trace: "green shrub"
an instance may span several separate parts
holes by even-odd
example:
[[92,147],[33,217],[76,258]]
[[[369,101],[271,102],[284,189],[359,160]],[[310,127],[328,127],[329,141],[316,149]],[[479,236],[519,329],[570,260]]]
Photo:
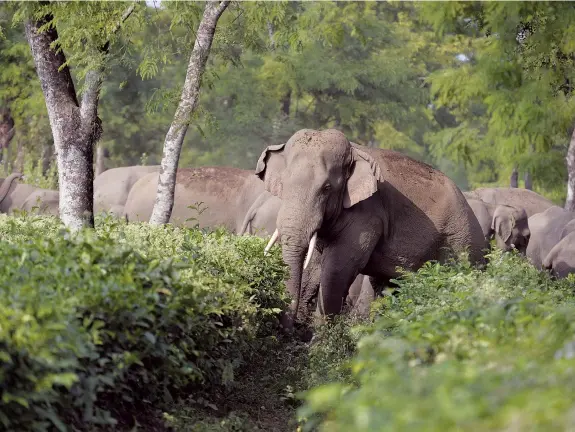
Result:
[[270,333],[277,320],[274,314],[286,304],[282,282],[286,270],[277,251],[264,260],[260,255],[266,242],[260,238],[231,236],[221,232],[208,234],[197,231],[99,220],[98,229],[71,236],[61,229],[57,219],[36,216],[4,217],[0,218],[0,263],[0,379],[2,396],[0,423],[6,430],[71,430],[71,426],[81,429],[94,425],[111,425],[131,410],[161,406],[196,386],[224,385],[233,379],[234,372],[256,336]]
[[553,281],[517,255],[492,252],[487,270],[481,273],[464,262],[449,266],[428,263],[416,273],[405,274],[399,281],[400,294],[379,299],[374,307],[377,318],[373,325],[365,327],[349,370],[352,376],[315,388],[307,394],[299,416],[307,420],[304,428],[334,431],[357,431],[410,430],[417,431],[474,430],[572,430],[575,426],[572,414],[575,403],[575,312],[574,279]]

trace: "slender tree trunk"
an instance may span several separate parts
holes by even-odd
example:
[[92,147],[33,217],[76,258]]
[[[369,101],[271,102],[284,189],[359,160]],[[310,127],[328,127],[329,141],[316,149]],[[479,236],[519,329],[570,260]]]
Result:
[[11,169],[10,165],[11,155],[11,148],[10,145],[7,149],[3,149],[3,153],[4,171],[7,177],[10,173]]
[[15,165],[15,169],[16,171],[21,173],[23,172],[24,164],[24,148],[22,140],[18,140],[17,151]]
[[530,174],[527,170],[524,174],[524,188],[530,190],[532,190],[532,179]]
[[[25,25],[26,37],[31,49],[35,65],[45,99],[57,157],[59,193],[59,211],[61,220],[72,231],[94,226],[93,205],[93,147],[100,137],[102,130],[98,112],[99,95],[104,73],[103,66],[88,71],[85,81],[86,88],[80,105],[78,100],[70,72],[63,51],[55,52],[50,45],[58,40],[57,30],[53,25],[40,33],[39,28],[53,20],[50,14],[37,21],[27,21]],[[113,31],[117,31],[122,23],[130,16],[135,8],[133,3],[126,11]],[[100,48],[103,54],[107,54],[109,43]]]
[[204,71],[219,18],[231,1],[208,1],[205,7],[202,19],[199,25],[195,42],[190,58],[180,101],[172,123],[165,139],[160,172],[154,208],[150,220],[150,224],[157,225],[168,223],[173,208],[176,176],[181,150],[191,117],[199,101],[201,78]]
[[41,164],[42,162],[42,174],[45,175],[48,171],[52,162],[52,156],[51,145],[49,144],[43,144],[42,147]]
[[518,173],[517,168],[514,168],[511,175],[510,180],[510,187],[513,188],[518,188]]
[[575,128],[571,137],[571,138],[566,157],[567,169],[568,173],[567,192],[567,196],[564,208],[570,211],[575,211]]
[[8,147],[14,136],[15,132],[15,124],[13,119],[11,115],[10,109],[5,107],[5,108],[0,109],[0,150]]
[[100,145],[98,145],[97,148],[96,154],[95,173],[95,177],[96,177],[105,171],[105,149]]
[[267,23],[268,33],[270,40],[270,47],[272,51],[275,49],[274,32],[274,27],[272,22],[268,21]]
[[289,89],[284,95],[282,98],[281,103],[282,106],[281,111],[282,115],[284,119],[288,119],[290,115],[291,101],[291,89]]

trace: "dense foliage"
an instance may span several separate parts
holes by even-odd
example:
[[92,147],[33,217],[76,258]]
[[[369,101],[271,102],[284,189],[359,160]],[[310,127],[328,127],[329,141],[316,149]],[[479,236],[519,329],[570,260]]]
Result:
[[55,219],[1,217],[0,224],[3,241],[0,245],[0,258],[4,264],[0,277],[0,338],[2,347],[0,361],[2,396],[0,420],[4,430],[69,430],[65,425],[86,428],[92,425],[110,425],[136,409],[142,411],[164,407],[185,390],[227,384],[234,380],[234,372],[242,363],[242,354],[251,351],[250,341],[259,336],[270,335],[276,323],[275,314],[285,303],[281,283],[286,272],[278,253],[265,260],[258,258],[264,245],[263,240],[251,237],[232,237],[222,232],[210,234],[167,227],[155,228],[106,222],[94,233],[86,232],[75,238],[63,236]]
[[471,183],[496,182],[502,168],[509,173],[515,165],[521,171],[529,171],[533,174],[535,186],[543,191],[559,193],[555,198],[564,198],[566,173],[564,158],[575,121],[575,102],[572,89],[574,74],[573,56],[575,52],[574,35],[574,10],[570,2],[434,2],[421,5],[422,16],[441,34],[457,35],[466,42],[464,50],[465,60],[454,67],[443,68],[430,75],[431,93],[435,105],[448,109],[455,116],[456,122],[437,136],[433,148],[442,154],[456,155],[477,168],[470,171]]
[[2,263],[0,322],[0,380],[3,390],[0,417],[3,427],[13,430],[66,430],[118,423],[124,427],[143,412],[165,411],[165,420],[178,430],[293,430],[299,394],[306,396],[298,414],[304,430],[423,430],[496,429],[527,426],[540,430],[573,427],[570,412],[574,397],[572,341],[575,336],[571,318],[575,309],[574,279],[554,281],[517,255],[492,252],[486,271],[474,270],[465,260],[449,265],[428,264],[415,273],[406,273],[398,282],[398,292],[375,301],[370,323],[343,316],[317,328],[312,345],[277,339],[277,310],[287,305],[282,280],[287,275],[278,250],[262,260],[263,238],[230,236],[222,231],[209,233],[166,226],[153,228],[145,224],[127,224],[99,218],[96,229],[70,238],[54,218],[29,216],[12,217],[0,217]]
[[[442,2],[412,3],[388,2],[234,2],[221,18],[203,84],[200,106],[184,145],[181,166],[222,164],[251,169],[264,146],[287,139],[298,127],[339,127],[354,141],[366,145],[398,149],[444,170],[464,189],[485,184],[506,185],[513,167],[532,174],[535,188],[561,203],[566,175],[564,159],[574,115],[570,83],[572,79],[571,7],[568,3]],[[173,116],[194,39],[188,29],[197,26],[201,7],[191,2],[167,2],[160,8],[140,4],[115,39],[108,59],[100,106],[104,132],[100,143],[110,152],[107,167],[159,162],[163,140]],[[21,27],[22,14],[17,4],[3,5],[0,16],[4,37],[0,43],[1,84],[0,101],[12,111],[17,132],[7,155],[11,165],[20,168],[26,156],[34,162],[51,157],[48,120]],[[97,55],[81,49],[84,38],[98,39],[96,28],[112,26],[125,4],[80,3],[72,9],[55,4],[53,8],[79,90],[85,69],[99,60]]]
[[322,430],[336,431],[429,430],[551,430],[568,430],[574,427],[572,409],[575,398],[573,387],[575,381],[573,347],[575,332],[572,318],[575,311],[574,279],[553,281],[546,275],[537,271],[521,257],[493,252],[486,272],[475,270],[463,261],[451,267],[429,263],[416,273],[406,274],[399,282],[399,294],[378,300],[372,309],[377,319],[373,325],[360,329],[363,335],[359,340],[357,353],[347,365],[348,375],[341,372],[337,379],[308,393],[307,403],[300,413],[307,421],[307,429],[319,422]]

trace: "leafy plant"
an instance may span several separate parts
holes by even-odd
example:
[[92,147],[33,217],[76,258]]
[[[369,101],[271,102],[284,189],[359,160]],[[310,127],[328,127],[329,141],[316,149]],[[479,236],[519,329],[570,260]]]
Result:
[[0,217],[0,231],[4,241],[0,245],[0,258],[4,264],[0,277],[0,377],[3,403],[0,407],[0,425],[9,430],[63,430],[87,428],[91,425],[114,425],[129,412],[165,405],[186,390],[230,383],[255,337],[272,333],[277,323],[276,314],[285,304],[282,282],[285,270],[279,255],[262,261],[257,256],[265,244],[260,238],[235,238],[222,231],[210,234],[170,227],[153,228],[144,224],[132,225],[119,222],[108,225],[106,220],[99,220],[97,232],[88,231],[72,236],[63,231],[57,218],[37,217],[4,217]]
[[574,428],[571,411],[575,398],[572,388],[575,381],[572,347],[575,333],[572,317],[575,310],[574,284],[569,280],[554,281],[547,275],[538,271],[519,256],[494,251],[489,255],[490,263],[485,271],[475,270],[464,261],[451,265],[428,263],[415,273],[408,273],[398,280],[399,294],[379,299],[373,308],[377,318],[373,324],[362,328],[364,332],[348,370],[351,375],[310,390],[299,415],[307,420],[303,429],[372,431],[393,430],[500,430],[510,428],[541,430]]

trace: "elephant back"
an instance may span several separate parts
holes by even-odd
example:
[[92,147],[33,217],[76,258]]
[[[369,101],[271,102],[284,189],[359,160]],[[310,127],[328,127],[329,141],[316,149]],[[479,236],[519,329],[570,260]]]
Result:
[[542,212],[555,205],[552,201],[531,190],[525,189],[507,187],[507,188],[502,187],[500,188],[479,188],[472,191],[473,195],[484,202],[496,205],[504,204],[519,208],[523,208],[529,217]]

